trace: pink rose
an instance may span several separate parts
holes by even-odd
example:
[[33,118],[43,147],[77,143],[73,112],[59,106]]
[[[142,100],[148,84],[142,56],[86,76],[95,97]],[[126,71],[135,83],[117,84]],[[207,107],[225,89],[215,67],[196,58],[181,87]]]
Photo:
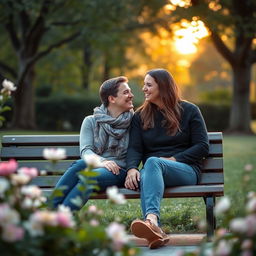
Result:
[[7,162],[1,162],[0,165],[0,176],[7,176],[15,172],[18,166],[18,162],[17,164],[16,160],[12,159]]
[[57,212],[57,217],[56,215],[57,221],[57,223],[62,227],[71,227],[75,224],[74,223],[72,219],[70,214],[69,213],[61,212]]
[[22,240],[24,236],[24,229],[15,225],[11,224],[9,224],[3,227],[2,239],[8,242],[14,242],[20,240]]
[[18,173],[24,174],[30,177],[31,178],[37,177],[38,175],[38,170],[35,168],[21,167],[23,168],[19,168],[18,171]]

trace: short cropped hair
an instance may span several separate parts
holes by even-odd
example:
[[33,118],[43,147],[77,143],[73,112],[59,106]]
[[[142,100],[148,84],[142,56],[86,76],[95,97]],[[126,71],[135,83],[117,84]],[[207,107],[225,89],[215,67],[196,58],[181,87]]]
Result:
[[108,107],[109,103],[108,97],[111,96],[112,96],[116,97],[117,95],[120,84],[127,82],[129,82],[128,81],[127,77],[123,76],[119,76],[119,77],[112,78],[105,81],[104,81],[100,87],[99,91],[100,97],[102,104],[106,107]]

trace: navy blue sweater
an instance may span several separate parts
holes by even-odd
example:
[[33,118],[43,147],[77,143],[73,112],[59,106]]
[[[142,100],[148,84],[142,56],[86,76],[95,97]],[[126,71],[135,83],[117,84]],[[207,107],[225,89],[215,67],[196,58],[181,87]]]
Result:
[[138,169],[138,167],[141,161],[145,163],[146,159],[152,156],[161,157],[175,157],[176,161],[188,164],[195,170],[199,182],[200,178],[200,171],[202,159],[208,155],[209,147],[206,125],[199,109],[196,105],[186,101],[182,101],[181,104],[182,109],[181,114],[180,130],[174,135],[168,135],[165,127],[163,127],[163,123],[164,117],[160,111],[157,112],[154,119],[155,127],[147,130],[142,130],[142,123],[139,112],[136,112],[131,123],[130,136],[128,150],[126,159],[127,165],[127,170],[134,168]]

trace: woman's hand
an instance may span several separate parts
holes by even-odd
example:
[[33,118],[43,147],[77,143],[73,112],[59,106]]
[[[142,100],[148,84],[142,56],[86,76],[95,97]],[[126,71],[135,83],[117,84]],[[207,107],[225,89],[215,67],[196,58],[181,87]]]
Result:
[[140,180],[140,172],[136,169],[133,168],[133,169],[128,170],[127,172],[126,181],[125,179],[125,184],[124,184],[126,188],[134,190],[138,189],[139,185],[138,183]]
[[119,175],[121,167],[119,167],[114,161],[108,160],[106,160],[102,162],[103,166],[104,167],[113,173],[113,174],[118,175]]

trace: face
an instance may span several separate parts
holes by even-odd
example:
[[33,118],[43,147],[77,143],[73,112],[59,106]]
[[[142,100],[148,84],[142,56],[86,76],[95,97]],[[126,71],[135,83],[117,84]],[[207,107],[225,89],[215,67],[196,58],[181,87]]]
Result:
[[154,78],[147,74],[145,77],[144,81],[144,85],[142,89],[144,93],[145,97],[145,100],[155,104],[158,105],[159,105],[160,101],[160,97],[159,88],[158,84],[155,82]]
[[131,110],[133,107],[133,99],[134,95],[133,95],[129,86],[127,83],[121,83],[118,89],[118,92],[116,97],[113,97],[113,102],[115,105],[115,107],[119,108],[122,112]]

